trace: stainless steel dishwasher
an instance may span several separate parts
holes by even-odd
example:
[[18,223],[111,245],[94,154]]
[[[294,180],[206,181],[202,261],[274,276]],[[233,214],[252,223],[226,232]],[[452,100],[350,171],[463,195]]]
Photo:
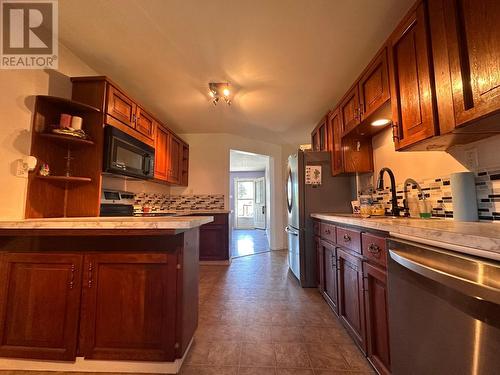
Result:
[[397,375],[496,375],[500,374],[500,263],[440,249],[403,240],[391,240],[389,242],[388,285],[388,300],[392,374]]

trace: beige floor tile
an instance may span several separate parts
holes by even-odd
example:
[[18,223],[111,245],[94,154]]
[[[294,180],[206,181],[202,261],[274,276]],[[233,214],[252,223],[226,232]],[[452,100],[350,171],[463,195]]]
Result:
[[273,367],[240,367],[238,374],[239,375],[276,375],[276,369]]
[[309,369],[286,369],[278,368],[277,371],[277,375],[314,375],[314,374],[313,370]]
[[306,348],[304,344],[292,343],[274,343],[274,348],[276,356],[277,366],[283,368],[310,368],[311,366],[308,354]]
[[220,366],[196,366],[188,365],[183,367],[180,373],[182,375],[238,375],[238,367]]
[[251,324],[246,326],[244,330],[243,337],[243,341],[248,342],[271,342],[271,327],[267,325]]
[[350,368],[347,363],[339,346],[332,344],[325,344],[319,345],[315,343],[313,344],[307,344],[307,351],[310,358],[312,367],[320,369],[349,370]]
[[276,366],[276,359],[274,350],[274,346],[270,343],[243,343],[241,353],[241,357],[240,364],[243,366],[272,367]]
[[304,340],[301,333],[301,326],[272,326],[271,328],[272,342],[288,342],[303,343]]

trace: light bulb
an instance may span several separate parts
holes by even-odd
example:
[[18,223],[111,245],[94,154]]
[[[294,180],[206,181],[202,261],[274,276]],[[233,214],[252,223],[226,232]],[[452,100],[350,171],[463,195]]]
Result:
[[213,99],[215,95],[214,95],[213,91],[209,91],[209,94]]
[[231,91],[227,88],[224,88],[223,92],[224,96],[229,96],[230,92]]

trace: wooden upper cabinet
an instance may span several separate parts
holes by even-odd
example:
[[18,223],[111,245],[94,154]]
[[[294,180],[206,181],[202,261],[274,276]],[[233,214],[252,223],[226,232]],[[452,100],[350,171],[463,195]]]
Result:
[[0,357],[14,357],[51,360],[74,360],[76,356],[76,348],[80,307],[82,263],[82,256],[70,254],[32,253],[9,253],[0,255]]
[[154,176],[155,178],[161,180],[166,181],[168,180],[169,148],[169,142],[170,134],[168,130],[157,124],[155,135],[155,153]]
[[433,136],[437,134],[435,116],[433,108],[433,89],[431,83],[430,47],[428,43],[427,21],[424,3],[419,3],[415,8],[397,28],[390,38],[389,53],[390,75],[392,98],[391,102],[392,108],[394,137],[396,149],[401,149]]
[[360,112],[359,89],[356,83],[346,95],[342,101],[339,106],[339,110],[340,118],[342,126],[343,134],[347,133],[358,125],[360,124],[361,119]]
[[178,138],[171,134],[170,133],[169,149],[168,153],[169,157],[168,170],[168,182],[175,184],[180,184],[181,180],[181,160],[183,156],[183,152],[182,143]]
[[137,131],[151,138],[153,138],[155,126],[155,121],[151,115],[150,115],[143,109],[139,106],[137,106],[136,117],[136,125],[135,127]]
[[342,135],[342,125],[340,119],[339,112],[338,108],[329,114],[329,129],[331,132],[331,144],[330,148],[331,152],[331,171],[333,176],[340,174],[344,172],[343,163]]
[[329,150],[329,144],[327,124],[329,116],[325,115],[318,124],[315,128],[311,134],[312,147],[314,151],[325,151]]
[[127,125],[132,128],[136,128],[136,105],[133,101],[120,91],[113,86],[109,84],[107,86],[107,92],[106,113]]
[[381,51],[370,64],[365,72],[360,79],[358,84],[359,90],[360,111],[362,120],[366,119],[390,99],[390,94],[388,70],[387,55],[387,48],[383,48]]
[[124,253],[86,255],[84,265],[83,299],[81,327],[82,337],[81,350],[85,358],[96,359],[166,361],[173,361],[175,357],[175,335],[176,257],[161,253],[128,254]]
[[500,111],[500,28],[498,24],[500,17],[500,2],[493,0],[434,0],[429,2],[429,13],[436,80],[436,91],[441,133],[447,133],[458,127],[490,114]]

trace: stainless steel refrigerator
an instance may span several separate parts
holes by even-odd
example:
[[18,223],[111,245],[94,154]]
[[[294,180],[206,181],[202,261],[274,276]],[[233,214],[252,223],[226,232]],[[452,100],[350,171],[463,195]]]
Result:
[[[289,268],[299,281],[302,287],[316,287],[316,251],[314,244],[312,221],[310,217],[310,213],[325,213],[329,212],[346,213],[351,212],[351,201],[355,196],[355,178],[351,176],[343,176],[331,177],[330,156],[328,152],[299,151],[289,156],[288,161],[287,198],[288,220],[286,231],[288,235],[288,258]],[[306,184],[306,166],[311,166],[314,171],[320,167],[321,173],[321,185]]]

